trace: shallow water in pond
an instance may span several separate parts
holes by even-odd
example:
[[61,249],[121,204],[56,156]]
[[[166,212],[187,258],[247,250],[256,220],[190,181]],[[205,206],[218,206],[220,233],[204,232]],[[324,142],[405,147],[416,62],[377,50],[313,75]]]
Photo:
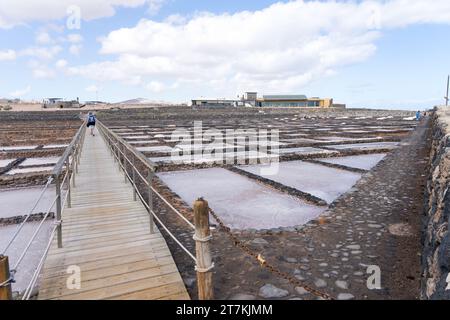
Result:
[[209,202],[209,206],[222,218],[227,225],[234,229],[266,229],[299,225],[304,224],[315,218],[327,208],[308,204],[296,198],[267,187],[248,178],[222,168],[205,169],[161,173],[157,174],[164,182],[188,204],[192,206],[193,202],[199,197],[203,197]]

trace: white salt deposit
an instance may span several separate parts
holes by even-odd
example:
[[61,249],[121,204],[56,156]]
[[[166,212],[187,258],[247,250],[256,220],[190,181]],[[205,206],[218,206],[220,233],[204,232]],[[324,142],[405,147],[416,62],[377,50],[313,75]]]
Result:
[[280,183],[311,194],[320,198],[330,203],[347,191],[360,179],[361,175],[357,173],[327,167],[320,165],[299,161],[291,161],[289,162],[283,162],[279,163],[279,169],[277,173],[270,175],[267,174],[263,175],[262,169],[265,165],[242,166],[241,169],[258,175],[262,175],[266,178],[273,180]]
[[308,134],[306,133],[285,133],[286,136],[295,137],[308,136]]
[[321,162],[324,162],[333,164],[337,164],[360,169],[366,170],[370,170],[387,155],[384,153],[381,154],[377,154],[359,155],[355,156],[339,157],[323,159],[317,159]]
[[279,154],[303,154],[301,155],[308,154],[326,154],[333,153],[332,151],[311,147],[298,147],[296,148],[281,148],[278,150]]
[[287,143],[283,142],[272,141],[267,139],[266,141],[260,140],[262,141],[242,141],[238,140],[237,143],[237,144],[250,146],[280,146],[287,145]]
[[326,208],[310,205],[298,199],[271,189],[240,175],[221,168],[206,169],[163,173],[157,174],[163,181],[188,204],[192,205],[197,198],[202,196],[209,202],[209,206],[221,217],[228,226],[235,229],[246,229],[250,228],[261,229],[299,225],[304,224],[318,216]]
[[17,159],[2,159],[4,160],[0,160],[0,168],[2,168],[6,167],[14,161]]
[[395,148],[398,144],[398,142],[379,142],[377,143],[363,143],[353,144],[339,145],[335,145],[325,146],[332,148],[341,150],[350,149],[366,150],[375,149],[387,149],[385,148],[391,149]]
[[18,168],[10,170],[5,174],[9,175],[21,174],[28,173],[33,173],[44,172],[53,170],[54,166],[44,166],[42,167],[23,168]]
[[123,138],[128,139],[148,139],[152,137],[149,135],[137,135],[135,136],[126,136]]
[[136,141],[128,141],[128,143],[133,144],[155,144],[160,142],[157,140],[138,140]]
[[280,140],[286,143],[295,144],[310,143],[308,144],[315,143],[320,143],[324,141],[319,141],[314,139],[304,138],[296,138],[294,139],[284,139]]
[[9,151],[26,150],[30,150],[34,149],[38,147],[37,145],[33,146],[0,146],[0,151]]
[[52,144],[48,145],[46,145],[42,148],[46,149],[59,148],[65,148],[69,145],[67,144]]
[[230,144],[220,143],[206,143],[202,144],[198,144],[200,145],[192,144],[179,144],[174,147],[175,150],[178,150],[184,152],[194,151],[201,150],[211,150],[209,151],[216,150],[220,151],[223,150],[229,150],[233,151],[235,147],[236,149],[241,150],[245,148],[244,146],[235,146]]
[[221,154],[203,154],[195,156],[196,155],[183,155],[175,157],[170,156],[162,157],[150,157],[149,159],[154,162],[167,163],[171,163],[173,162],[178,163],[191,164],[214,163],[222,163],[226,161],[228,163],[233,164],[236,162],[232,160],[237,158],[237,161],[251,160],[256,161],[258,160],[267,161],[271,159],[276,159],[278,156],[255,151],[238,151],[236,152],[225,152]]
[[[42,186],[38,187],[26,188],[0,191],[0,218],[18,216],[28,214],[42,191]],[[46,212],[54,199],[55,195],[55,187],[51,185],[47,190],[33,213]]]
[[22,166],[34,166],[39,165],[56,164],[58,161],[60,157],[48,157],[44,158],[28,158],[23,162],[19,165]]
[[143,135],[146,133],[144,132],[126,132],[122,133],[118,133],[118,135],[123,136],[130,136],[134,137],[135,136]]
[[314,138],[322,141],[320,142],[332,142],[351,141],[359,141],[363,140],[365,141],[376,140],[383,139],[380,137],[375,137],[365,138],[367,137],[361,138],[355,138],[336,136],[327,136],[329,137],[324,136],[322,137],[316,137]]
[[168,146],[149,146],[145,147],[136,147],[137,150],[143,152],[171,152],[172,150],[172,148]]

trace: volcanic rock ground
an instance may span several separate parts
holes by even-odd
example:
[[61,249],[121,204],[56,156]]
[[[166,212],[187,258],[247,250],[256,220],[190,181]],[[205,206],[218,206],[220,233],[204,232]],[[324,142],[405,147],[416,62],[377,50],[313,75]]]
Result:
[[[238,233],[239,238],[283,271],[292,274],[309,285],[340,299],[418,299],[420,282],[421,222],[423,203],[423,191],[429,146],[429,130],[427,121],[421,123],[414,133],[402,142],[401,146],[390,154],[372,171],[364,176],[351,191],[338,199],[326,213],[327,219],[323,225],[314,220],[299,231],[268,232],[259,234],[244,232]],[[216,299],[237,299],[242,298],[263,299],[260,289],[268,284],[287,291],[282,296],[270,296],[266,298],[300,299],[313,299],[317,298],[260,267],[256,261],[234,246],[224,232],[216,231],[213,243],[215,267],[214,278]],[[175,253],[175,258],[190,290],[191,295],[195,297],[195,275],[192,271],[192,265],[171,240],[167,239]],[[368,290],[366,283],[369,276],[366,268],[371,265],[377,265],[381,270],[381,290]],[[190,234],[180,225],[177,232],[190,249],[195,249]],[[174,227],[177,223],[172,214],[159,204],[161,212]]]

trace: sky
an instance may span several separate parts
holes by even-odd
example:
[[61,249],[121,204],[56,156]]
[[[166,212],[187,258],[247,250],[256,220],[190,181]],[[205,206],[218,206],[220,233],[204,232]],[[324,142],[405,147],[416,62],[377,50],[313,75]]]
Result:
[[304,94],[308,96],[330,97],[351,107],[406,109],[425,109],[443,103],[447,76],[450,72],[450,0],[314,1],[226,0],[1,0],[0,8],[0,97],[40,100],[50,97],[116,102],[139,97],[157,101],[184,102],[197,97],[233,98],[247,91],[256,91],[260,94]]

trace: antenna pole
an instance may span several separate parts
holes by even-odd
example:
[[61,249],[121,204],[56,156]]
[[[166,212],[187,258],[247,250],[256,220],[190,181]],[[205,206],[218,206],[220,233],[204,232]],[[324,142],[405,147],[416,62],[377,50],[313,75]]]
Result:
[[450,76],[449,74],[447,81],[447,90],[445,99],[446,103],[446,106],[448,106],[449,99],[449,95],[450,81]]

